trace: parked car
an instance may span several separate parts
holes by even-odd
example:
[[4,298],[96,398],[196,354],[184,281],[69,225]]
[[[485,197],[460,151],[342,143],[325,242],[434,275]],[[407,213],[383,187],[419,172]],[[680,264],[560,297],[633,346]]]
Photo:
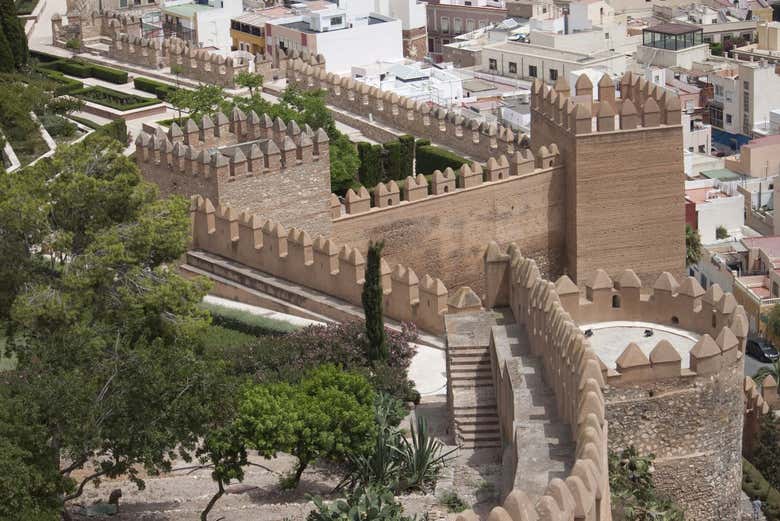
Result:
[[765,339],[759,338],[752,338],[747,341],[746,351],[748,355],[762,362],[768,363],[772,363],[780,358],[780,354],[774,346],[770,342]]

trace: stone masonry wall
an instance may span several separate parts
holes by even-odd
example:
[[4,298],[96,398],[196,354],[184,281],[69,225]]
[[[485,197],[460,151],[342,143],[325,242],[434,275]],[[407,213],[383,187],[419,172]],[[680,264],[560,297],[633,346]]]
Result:
[[385,240],[384,256],[391,262],[399,262],[411,267],[419,273],[436,273],[448,287],[469,286],[481,295],[484,287],[481,259],[486,239],[495,240],[504,245],[515,241],[527,256],[534,259],[546,276],[559,275],[562,266],[564,243],[564,201],[565,185],[564,172],[559,166],[519,176],[513,176],[497,182],[481,184],[473,188],[446,193],[409,204],[374,209],[368,212],[343,216],[333,221],[333,237],[339,242],[345,242],[365,252],[369,240]]
[[603,390],[606,404],[606,418],[610,425],[609,446],[611,450],[618,450],[634,444],[641,454],[652,453],[656,455],[654,482],[659,489],[667,494],[683,508],[687,520],[733,520],[738,518],[738,498],[740,493],[742,444],[741,434],[744,410],[743,395],[740,389],[743,382],[743,357],[730,366],[709,377],[693,376],[639,383],[618,388],[607,384]]

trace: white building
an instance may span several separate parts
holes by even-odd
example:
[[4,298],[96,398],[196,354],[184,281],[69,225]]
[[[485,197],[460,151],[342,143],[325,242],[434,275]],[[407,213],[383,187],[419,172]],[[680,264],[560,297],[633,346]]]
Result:
[[383,91],[390,91],[417,101],[431,102],[441,106],[450,106],[458,103],[464,98],[463,82],[462,78],[445,69],[434,67],[423,68],[421,62],[408,62],[406,63],[380,63],[363,66],[352,67],[352,78],[356,80],[379,88]]
[[725,238],[717,239],[717,229],[723,227],[727,232],[728,236],[738,235],[742,233],[742,228],[744,224],[744,210],[745,206],[744,199],[741,193],[734,193],[730,195],[720,189],[718,180],[709,179],[703,180],[685,181],[685,198],[687,206],[694,206],[695,210],[696,228],[699,232],[703,244],[711,244],[721,240],[729,240]]
[[313,54],[322,54],[325,58],[326,71],[342,74],[349,73],[352,65],[399,61],[403,60],[402,27],[401,21],[369,10],[372,6],[361,0],[342,0],[338,7],[322,7],[323,1],[310,9],[304,7],[298,10],[298,14],[269,21],[266,32],[266,46],[273,53],[289,49],[298,51],[307,50]]
[[231,19],[242,14],[243,10],[243,0],[208,0],[204,2],[196,2],[192,0],[165,0],[160,9],[165,36],[176,36],[190,42],[199,47],[213,48],[224,53],[231,52],[232,39],[230,31],[231,25]]
[[713,125],[730,133],[751,136],[755,133],[766,135],[772,127],[771,120],[773,111],[780,109],[780,75],[776,74],[774,65],[751,62],[739,62],[737,70],[723,71],[710,75],[710,80],[714,88],[714,98],[710,105],[710,120]]

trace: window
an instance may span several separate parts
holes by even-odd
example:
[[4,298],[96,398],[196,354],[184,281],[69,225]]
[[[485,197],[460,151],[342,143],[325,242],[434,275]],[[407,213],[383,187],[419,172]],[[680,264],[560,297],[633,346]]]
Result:
[[612,300],[612,308],[619,308],[621,307],[620,296],[618,295],[613,295]]
[[442,33],[449,33],[449,18],[447,17],[442,17],[441,20],[440,24],[440,28]]
[[533,65],[529,65],[528,69],[529,71],[528,73],[529,77],[537,78],[537,66]]
[[496,59],[492,58],[490,58],[489,61],[489,69],[493,71],[496,71],[497,69],[497,63]]
[[727,114],[725,115],[726,119],[726,123],[728,124],[731,124],[732,122],[732,116],[731,114]]
[[428,52],[430,53],[434,52],[434,39],[432,38],[428,38]]
[[471,32],[475,30],[475,21],[472,19],[468,19],[466,22],[466,32]]
[[700,153],[704,153],[706,152],[705,147],[705,145],[699,145],[698,148],[698,152]]
[[750,82],[747,80],[743,80],[743,89],[745,90],[749,90],[750,86]]
[[462,19],[458,18],[454,18],[453,23],[453,34],[462,34],[463,30],[463,26]]
[[557,69],[550,69],[549,72],[549,77],[550,81],[556,81],[558,77],[558,73]]
[[442,45],[448,45],[450,42],[450,40],[448,39],[443,39],[442,41]]
[[341,25],[343,22],[343,17],[341,16],[338,16],[330,18],[330,25],[332,26]]
[[516,74],[517,72],[517,64],[514,62],[509,62],[509,73],[512,74]]
[[126,0],[120,0],[119,5],[119,7],[123,8],[128,6],[128,1]]

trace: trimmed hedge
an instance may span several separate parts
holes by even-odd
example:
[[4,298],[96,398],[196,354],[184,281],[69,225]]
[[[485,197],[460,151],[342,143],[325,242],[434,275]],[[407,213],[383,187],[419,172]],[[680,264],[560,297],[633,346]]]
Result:
[[202,303],[201,307],[209,311],[211,315],[213,325],[255,336],[275,336],[284,335],[299,329],[288,323],[271,319],[253,314],[240,310],[208,303]]
[[443,171],[448,167],[457,170],[464,164],[470,161],[444,149],[431,145],[419,145],[419,141],[416,150],[416,173],[430,174],[437,170]]
[[148,99],[99,86],[93,86],[70,93],[81,99],[109,107],[122,111],[126,111],[147,106],[154,105],[159,103],[159,99]]
[[61,57],[38,51],[30,49],[29,53],[31,57],[42,63],[48,63],[64,59]]
[[84,88],[84,86],[82,82],[65,76],[65,75],[58,71],[38,67],[36,71],[44,76],[49,80],[60,85],[54,89],[54,95],[62,95],[71,93]]
[[771,486],[757,469],[749,462],[743,458],[742,465],[742,489],[752,500],[757,498],[763,502],[763,511],[768,521],[780,521],[780,492]]
[[144,77],[136,77],[134,80],[134,87],[139,90],[153,94],[159,98],[160,100],[167,101],[169,98],[177,89],[176,87]]
[[124,84],[128,82],[128,76],[127,72],[99,65],[91,64],[71,59],[59,59],[43,63],[40,67],[46,69],[57,71],[72,76],[83,78],[92,77],[117,84]]

